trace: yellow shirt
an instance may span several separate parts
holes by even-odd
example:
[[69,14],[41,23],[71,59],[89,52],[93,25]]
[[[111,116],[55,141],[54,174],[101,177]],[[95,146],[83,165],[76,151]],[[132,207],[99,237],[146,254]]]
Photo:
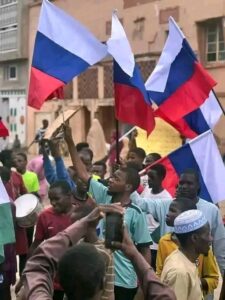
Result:
[[162,272],[161,277],[162,282],[166,284],[171,288],[172,288],[178,300],[203,300],[203,296],[201,288],[200,280],[198,276],[198,270],[196,264],[191,262],[179,249],[174,251],[166,258]]
[[[208,291],[204,291],[204,294],[210,293],[215,289],[217,288],[219,280],[219,271],[217,263],[215,258],[211,249],[210,248],[208,255],[209,256],[200,255],[199,258],[198,273],[200,278],[202,278],[206,280],[208,285]],[[157,255],[156,264],[156,272],[159,277],[161,275],[165,260],[172,252],[178,248],[178,246],[171,238],[171,233],[169,233],[165,235],[160,239],[159,244]]]
[[27,171],[23,174],[22,175],[23,181],[26,188],[28,192],[28,193],[37,192],[39,191],[39,181],[37,176],[36,173],[29,171]]

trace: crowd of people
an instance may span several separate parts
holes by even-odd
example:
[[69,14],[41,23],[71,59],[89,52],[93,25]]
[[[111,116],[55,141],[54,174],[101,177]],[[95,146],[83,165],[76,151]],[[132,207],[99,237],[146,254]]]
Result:
[[[135,140],[136,134],[132,134],[126,152],[120,162],[116,161],[115,147],[113,143],[108,154],[97,161],[93,161],[94,153],[87,142],[75,145],[70,125],[64,125],[64,139],[67,145],[72,164],[66,167],[60,151],[59,140],[44,140],[44,132],[49,124],[43,122],[43,130],[34,140],[39,143],[39,155],[29,161],[26,153],[18,148],[14,150],[3,150],[0,154],[0,176],[11,201],[12,214],[14,219],[16,240],[15,244],[4,245],[4,259],[0,264],[0,300],[11,300],[11,286],[15,285],[15,290],[18,300],[50,299],[59,300],[95,300],[99,299],[120,300],[146,299],[151,300],[191,300],[214,299],[214,291],[218,285],[220,275],[224,276],[225,264],[225,231],[219,207],[199,197],[200,184],[199,175],[195,170],[187,169],[180,176],[174,198],[163,186],[163,181],[166,175],[166,168],[157,161],[162,157],[157,153],[146,154],[142,148],[137,147]],[[43,207],[35,223],[27,228],[22,227],[17,223],[15,201],[23,194],[34,194]],[[110,213],[118,214],[123,218],[122,241],[111,241],[110,247],[104,243],[106,231],[105,216]],[[18,267],[19,278],[16,283],[17,262],[16,255],[18,255]],[[147,174],[140,176],[140,172],[147,167]],[[107,161],[110,161],[110,171],[108,171]],[[221,292],[221,300],[225,297]],[[120,152],[124,151],[120,145]]]

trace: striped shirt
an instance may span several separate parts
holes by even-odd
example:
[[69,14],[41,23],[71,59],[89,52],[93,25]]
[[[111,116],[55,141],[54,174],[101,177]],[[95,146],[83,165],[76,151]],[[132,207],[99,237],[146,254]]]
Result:
[[106,263],[106,270],[104,286],[103,293],[101,297],[101,300],[106,300],[111,299],[111,298],[114,294],[114,267],[113,256],[111,250],[105,248],[104,242],[100,240],[98,240],[94,245],[96,248],[102,255],[105,259]]

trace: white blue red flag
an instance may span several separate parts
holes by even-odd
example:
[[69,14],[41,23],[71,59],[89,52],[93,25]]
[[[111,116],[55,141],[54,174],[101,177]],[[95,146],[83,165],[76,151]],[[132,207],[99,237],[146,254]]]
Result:
[[207,100],[197,109],[186,115],[179,120],[175,121],[171,121],[169,117],[164,115],[160,110],[155,110],[155,116],[163,119],[170,124],[175,128],[185,137],[190,139],[194,138],[208,130],[213,129],[219,120],[223,112],[213,91],[211,91]]
[[155,125],[152,106],[148,104],[148,97],[140,71],[135,62],[134,56],[124,30],[115,12],[112,15],[112,31],[111,36],[107,42],[108,51],[112,56],[114,60],[114,79],[115,101],[116,118],[121,121],[130,124],[140,127],[145,130],[150,134]]
[[102,59],[107,55],[107,47],[93,36],[86,28],[73,18],[47,0],[43,0],[40,15],[37,33],[35,41],[33,57],[30,76],[30,80],[28,100],[28,105],[33,107],[39,109],[46,100],[56,91],[68,83],[76,76],[86,70],[89,66],[93,65]]
[[216,203],[225,200],[225,187],[224,183],[225,173],[225,167],[212,132],[210,129],[189,142],[156,162],[162,164],[166,167],[167,173],[162,185],[174,196],[179,177],[186,169],[193,169],[200,175],[200,197],[210,202]]
[[216,83],[200,64],[182,32],[179,28],[171,16],[169,22],[169,34],[158,63],[147,81],[145,85],[148,92],[149,98],[153,100],[158,106],[158,111],[167,117],[172,121],[180,120],[182,117],[199,108],[208,98],[210,92]]

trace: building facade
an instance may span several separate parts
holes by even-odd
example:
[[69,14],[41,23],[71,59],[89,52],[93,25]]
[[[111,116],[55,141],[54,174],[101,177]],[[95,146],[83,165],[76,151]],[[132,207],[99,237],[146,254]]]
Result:
[[[218,83],[215,89],[221,104],[225,107],[225,85],[224,81],[225,69],[225,0],[204,0],[200,1],[192,0],[187,1],[181,0],[84,0],[57,0],[52,2],[73,16],[88,28],[100,41],[105,41],[110,37],[111,27],[111,14],[113,9],[117,8],[120,19],[124,26],[137,61],[141,69],[144,79],[147,79],[154,67],[160,55],[168,33],[168,16],[173,16],[185,34],[192,47],[205,67]],[[66,87],[66,101],[53,101],[46,103],[39,112],[28,107],[28,120],[27,143],[31,142],[42,119],[46,118],[52,121],[62,107],[81,108],[72,121],[74,135],[77,142],[84,140],[93,118],[97,115],[103,127],[108,141],[115,124],[112,73],[112,62],[110,58],[105,60],[87,70]],[[31,61],[34,42],[40,9],[41,1],[30,0],[29,11],[29,62]],[[225,122],[222,118],[216,129],[217,135],[225,138],[224,126]]]
[[13,142],[17,133],[22,144],[26,143],[26,95],[28,66],[28,20],[28,10],[27,1],[23,0],[0,0],[0,109],[0,116],[2,117],[10,132],[9,140],[9,144],[13,144]]

